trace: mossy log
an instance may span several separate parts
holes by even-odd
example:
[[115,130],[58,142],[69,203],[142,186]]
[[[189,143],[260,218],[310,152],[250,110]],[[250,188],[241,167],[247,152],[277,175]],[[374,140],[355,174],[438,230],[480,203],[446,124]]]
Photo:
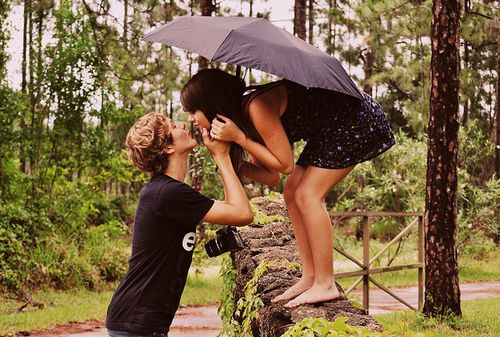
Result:
[[[341,287],[337,284],[338,288],[342,295],[341,299],[314,305],[304,305],[291,309],[283,307],[284,302],[272,304],[271,299],[280,294],[298,281],[301,275],[299,268],[290,268],[289,264],[283,263],[270,263],[268,269],[258,281],[257,291],[264,304],[257,319],[252,325],[252,330],[254,337],[279,337],[291,326],[307,318],[325,318],[331,322],[338,317],[348,317],[347,324],[354,326],[367,328],[373,331],[382,331],[380,324],[363,309],[355,305],[353,301],[346,298]],[[248,228],[241,231],[242,236],[246,247],[242,250],[232,254],[233,265],[236,270],[236,289],[234,295],[235,306],[239,299],[243,297],[246,284],[254,275],[254,271],[261,261],[283,261],[283,259],[296,263],[300,261],[291,224],[283,201],[278,198],[258,197],[251,201],[258,209],[255,222],[262,222],[262,218],[279,215],[280,220],[275,220],[265,224],[253,224]]]

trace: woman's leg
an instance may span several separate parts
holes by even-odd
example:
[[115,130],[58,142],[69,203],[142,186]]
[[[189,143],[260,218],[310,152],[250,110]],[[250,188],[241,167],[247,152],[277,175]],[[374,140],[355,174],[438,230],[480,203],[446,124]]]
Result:
[[333,249],[332,228],[331,221],[325,203],[325,198],[329,191],[345,177],[351,172],[354,166],[342,169],[325,169],[314,167],[308,167],[302,176],[298,185],[295,190],[295,201],[309,242],[309,246],[311,250],[314,268],[314,283],[309,289],[294,299],[288,302],[285,307],[293,307],[307,303],[317,303],[335,299],[340,295],[335,285],[333,271]]
[[283,300],[289,300],[301,294],[312,286],[314,279],[314,265],[310,246],[306,231],[301,219],[300,214],[295,201],[295,191],[306,169],[300,166],[296,166],[287,181],[284,190],[284,196],[285,202],[291,221],[294,232],[302,263],[302,276],[298,283],[297,283],[288,289],[282,294],[273,299],[272,302],[275,302]]

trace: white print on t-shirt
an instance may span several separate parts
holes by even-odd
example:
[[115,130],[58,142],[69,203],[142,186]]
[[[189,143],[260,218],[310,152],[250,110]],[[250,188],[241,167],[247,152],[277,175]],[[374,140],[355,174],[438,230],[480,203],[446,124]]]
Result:
[[192,251],[195,245],[196,237],[194,232],[188,232],[184,237],[182,243],[183,248],[187,251]]

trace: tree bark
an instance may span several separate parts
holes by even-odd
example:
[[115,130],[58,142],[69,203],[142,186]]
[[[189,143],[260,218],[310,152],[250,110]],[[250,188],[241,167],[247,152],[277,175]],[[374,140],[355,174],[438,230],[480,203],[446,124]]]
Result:
[[364,63],[363,68],[365,76],[365,80],[363,86],[363,91],[369,94],[370,95],[372,95],[373,89],[372,85],[370,84],[370,80],[372,76],[375,57],[371,44],[368,44],[366,52],[364,58]]
[[[259,316],[252,324],[252,333],[254,337],[277,337],[282,335],[290,326],[306,318],[322,317],[332,321],[339,317],[348,317],[347,323],[353,326],[365,327],[373,331],[382,331],[381,325],[363,309],[354,306],[352,302],[344,297],[330,302],[312,305],[305,304],[291,309],[283,308],[285,300],[272,305],[271,299],[280,294],[299,280],[301,275],[300,271],[289,267],[284,263],[271,263],[275,261],[299,262],[298,250],[289,218],[283,200],[276,198],[259,197],[252,199],[252,203],[264,214],[268,216],[280,215],[284,218],[264,225],[251,225],[250,229],[240,232],[246,247],[242,250],[232,254],[233,265],[236,270],[236,286],[233,300],[236,309],[239,299],[245,296],[245,287],[247,283],[254,275],[255,269],[261,261],[267,260],[269,268],[257,282],[257,292],[265,305]],[[339,291],[344,294],[342,288],[337,284]]]
[[457,227],[456,222],[457,160],[459,123],[458,119],[459,103],[460,37],[459,33],[460,23],[460,0],[433,0],[432,30],[431,35],[432,42],[430,113],[428,132],[429,143],[428,147],[426,201],[425,218],[426,216],[425,267],[426,274],[424,314],[431,316],[441,316],[450,314],[461,315],[456,243],[456,237]]
[[308,40],[309,44],[313,45],[314,43],[314,27],[315,23],[314,16],[314,0],[308,0]]
[[[31,7],[31,0],[24,0],[23,23],[23,47],[21,69],[22,74],[21,85],[21,92],[26,95],[27,92],[27,49],[28,27],[28,23],[30,15]],[[25,118],[24,111],[25,110],[21,109],[20,120],[20,132],[23,136],[19,143],[20,157],[20,169],[23,173],[27,173],[26,162],[26,155],[25,144],[24,140],[27,137],[24,137],[25,127]]]
[[[463,109],[462,126],[467,126],[468,119],[469,113],[469,98],[465,95],[465,100],[463,105]],[[468,41],[464,39],[464,55],[463,60],[464,64],[464,68],[467,69],[469,68],[469,51],[470,45]],[[465,0],[464,3],[464,11],[465,15],[470,15],[471,6],[470,1],[471,0]]]
[[328,0],[328,12],[327,35],[326,42],[327,52],[331,55],[335,54],[334,53],[335,47],[335,43],[334,36],[332,32],[332,26],[334,25],[332,15],[330,14],[335,5],[336,8],[336,1],[334,5],[333,0]]
[[122,36],[124,48],[126,50],[128,50],[128,9],[129,5],[128,4],[128,0],[124,0],[124,10],[123,29],[123,38]]
[[[216,8],[212,1],[213,0],[201,0],[200,4],[201,14],[203,16],[212,16],[212,13],[215,12]],[[201,56],[199,56],[198,63],[198,69],[200,70],[206,68],[208,68],[209,62],[209,60]]]
[[306,40],[306,0],[295,0],[294,13],[294,34],[298,36],[300,38],[304,40]]
[[496,32],[497,40],[497,77],[496,94],[495,127],[495,171],[496,179],[500,179],[500,20],[496,19],[494,23],[494,31]]

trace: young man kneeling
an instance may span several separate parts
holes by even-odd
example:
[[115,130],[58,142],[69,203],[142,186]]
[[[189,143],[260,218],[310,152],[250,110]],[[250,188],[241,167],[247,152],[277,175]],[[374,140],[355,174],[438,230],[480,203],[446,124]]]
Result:
[[202,221],[226,225],[246,225],[254,219],[247,196],[234,171],[229,154],[230,143],[210,139],[206,129],[202,130],[204,143],[214,158],[222,178],[225,196],[225,201],[215,201],[202,195],[183,182],[186,176],[188,154],[197,144],[185,127],[184,123],[175,122],[158,113],[150,113],[137,120],[128,133],[126,140],[130,158],[136,167],[151,174],[151,179],[141,190],[135,218],[132,242],[132,255],[129,261],[129,269],[114,294],[108,309],[106,325],[110,337],[136,337],[167,336],[170,325],[178,307],[191,262],[195,241],[196,226]]

